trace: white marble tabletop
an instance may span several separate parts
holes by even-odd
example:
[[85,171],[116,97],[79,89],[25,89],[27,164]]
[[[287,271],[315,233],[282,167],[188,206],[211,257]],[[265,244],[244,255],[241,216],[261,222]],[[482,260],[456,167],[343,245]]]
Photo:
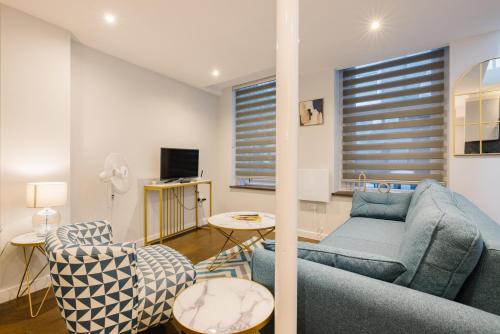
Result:
[[22,234],[15,237],[11,240],[11,244],[18,246],[30,246],[43,245],[45,242],[45,237],[41,237],[39,236],[34,232],[30,232],[28,233]]
[[267,288],[255,282],[249,280],[233,278],[214,278],[196,284],[188,288],[179,294],[175,300],[173,307],[173,314],[178,323],[189,332],[214,334],[225,333],[238,333],[243,331],[260,329],[269,320],[274,308],[274,297]]
[[[258,230],[274,228],[275,226],[275,217],[273,214],[258,212],[247,212],[232,212],[224,213],[212,216],[208,218],[209,224],[219,228],[234,230]],[[258,214],[262,220],[258,221],[247,221],[234,219],[233,217],[239,215],[244,215],[247,214]]]

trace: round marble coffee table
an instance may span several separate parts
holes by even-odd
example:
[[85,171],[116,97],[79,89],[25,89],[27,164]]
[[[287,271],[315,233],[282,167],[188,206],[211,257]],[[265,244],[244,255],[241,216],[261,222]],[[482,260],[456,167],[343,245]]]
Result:
[[233,278],[216,278],[197,283],[181,292],[176,298],[173,305],[173,315],[180,328],[185,332],[191,334],[203,334],[256,333],[269,322],[274,308],[274,298],[270,291],[265,287],[255,282],[249,280]]
[[[256,243],[262,240],[275,229],[275,217],[273,214],[258,212],[250,212],[231,212],[215,215],[208,218],[208,222],[210,226],[226,237],[225,241],[217,255],[208,267],[208,271],[213,271],[226,263],[233,258],[239,255],[241,252],[246,251],[250,252],[252,251],[251,247]],[[259,238],[256,239],[248,245],[234,236],[232,235],[237,231],[255,231],[259,234]],[[224,251],[225,246],[230,241],[239,247],[239,252],[236,252],[219,262],[217,262]],[[243,215],[255,215],[259,219],[256,221],[249,221],[238,219],[236,218]]]

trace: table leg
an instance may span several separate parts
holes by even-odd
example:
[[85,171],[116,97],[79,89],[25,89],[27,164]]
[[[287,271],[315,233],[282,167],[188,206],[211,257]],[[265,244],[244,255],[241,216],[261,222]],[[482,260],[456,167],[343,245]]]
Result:
[[[34,281],[47,266],[47,264],[42,268],[40,272],[39,272],[32,281],[30,278],[29,268],[34,250],[36,247],[41,252],[45,254],[44,251],[37,246],[32,248],[29,258],[27,255],[26,249],[27,248],[23,247],[23,252],[25,263],[25,275],[23,275],[24,280],[27,287],[23,292],[23,294],[27,291],[28,298],[30,311],[30,316],[33,318],[37,317],[40,312],[42,307],[51,288],[51,284],[47,287],[44,296],[37,309],[35,313],[34,311],[31,293],[31,285]],[[22,286],[22,280],[21,283]]]
[[[261,231],[257,231],[260,237],[248,245],[246,245],[242,242],[233,236],[234,230],[233,230],[228,235],[223,229],[216,228],[217,231],[226,237],[224,244],[215,258],[212,262],[207,268],[209,271],[213,271],[217,269],[226,263],[246,250],[247,252],[251,253],[252,251],[251,247],[261,240],[265,240],[265,236],[269,234],[274,231],[274,228],[268,229],[263,235]],[[228,241],[232,241],[232,242],[241,249],[238,252],[234,253],[227,257],[221,262],[215,265],[215,263],[219,258],[228,242]]]

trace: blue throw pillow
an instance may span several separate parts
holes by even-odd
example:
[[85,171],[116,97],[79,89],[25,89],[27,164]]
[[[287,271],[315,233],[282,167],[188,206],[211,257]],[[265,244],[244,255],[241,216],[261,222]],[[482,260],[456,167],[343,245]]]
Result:
[[[303,259],[355,273],[369,277],[389,282],[393,282],[399,276],[406,271],[404,265],[397,261],[381,255],[372,254],[309,243],[303,242],[298,242],[298,257]],[[271,251],[275,251],[275,241],[268,240],[263,242],[264,248]]]
[[412,193],[391,193],[369,192],[355,192],[353,196],[351,213],[351,217],[364,217],[389,220],[405,221],[406,216],[410,202],[412,197]]

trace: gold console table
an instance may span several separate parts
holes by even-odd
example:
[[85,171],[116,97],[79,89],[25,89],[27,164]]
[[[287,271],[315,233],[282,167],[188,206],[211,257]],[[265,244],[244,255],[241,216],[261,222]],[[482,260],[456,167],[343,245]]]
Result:
[[[199,215],[198,204],[198,185],[209,185],[209,216],[212,216],[212,182],[209,180],[199,180],[186,183],[162,183],[147,185],[144,186],[144,245],[156,243],[162,244],[164,240],[195,229],[199,228],[198,219]],[[148,240],[148,216],[147,212],[148,192],[157,192],[159,196],[159,216],[160,234],[158,239]],[[190,227],[186,228],[184,222],[184,213],[185,209],[184,192],[187,187],[195,187],[195,199],[194,203],[195,217],[195,225]]]

